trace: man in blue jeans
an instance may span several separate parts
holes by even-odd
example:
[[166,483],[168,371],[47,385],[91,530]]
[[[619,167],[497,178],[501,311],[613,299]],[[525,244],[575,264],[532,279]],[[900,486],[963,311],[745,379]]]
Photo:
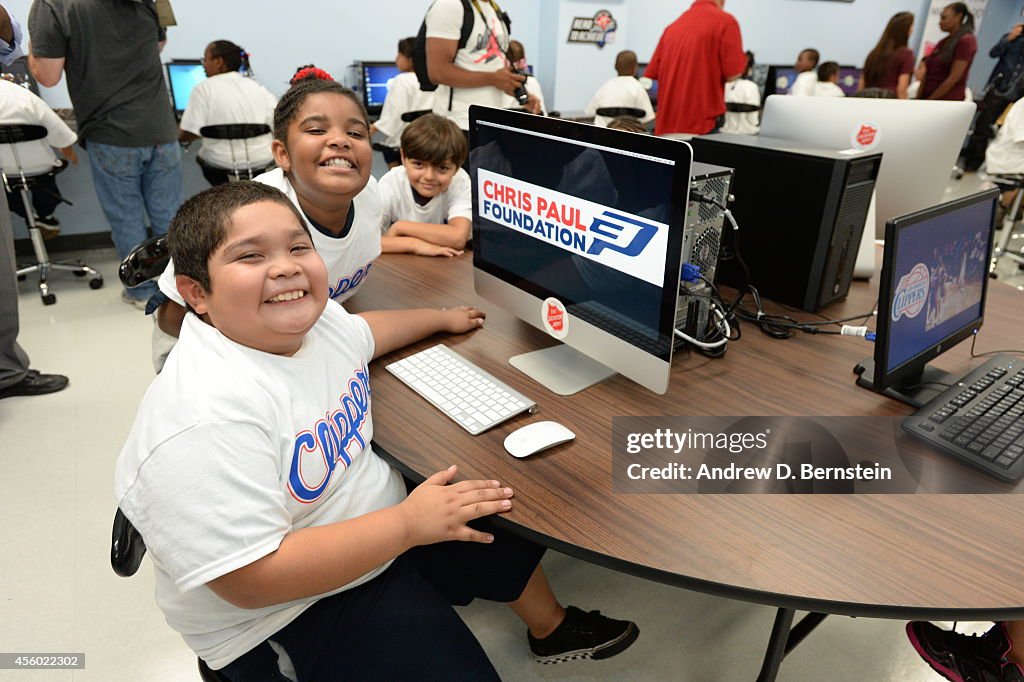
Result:
[[[107,218],[119,257],[123,259],[130,250],[147,238],[146,223],[147,213],[155,236],[164,233],[183,198],[180,151],[177,140],[177,127],[166,91],[159,54],[167,35],[159,24],[153,0],[35,0],[30,10],[28,24],[31,41],[30,70],[42,86],[53,87],[67,73],[67,86],[74,107],[80,144],[87,150],[97,196]],[[156,289],[154,282],[122,292],[122,300],[141,308]]]

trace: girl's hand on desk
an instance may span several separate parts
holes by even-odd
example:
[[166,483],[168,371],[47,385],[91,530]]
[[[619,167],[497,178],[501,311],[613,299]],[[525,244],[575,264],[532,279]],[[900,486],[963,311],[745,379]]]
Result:
[[458,471],[454,465],[445,470],[435,473],[412,491],[408,497],[397,506],[403,515],[408,535],[408,547],[453,540],[486,543],[494,541],[492,535],[474,529],[466,525],[469,521],[493,514],[507,512],[511,507],[512,490],[493,480],[477,480],[463,481],[449,485]]
[[459,334],[467,332],[482,326],[487,315],[482,311],[469,306],[461,306],[454,308],[441,310],[442,317],[440,330],[455,334]]
[[446,246],[434,244],[419,239],[420,243],[415,245],[412,253],[422,256],[436,257],[440,256],[445,257],[453,257],[461,255],[464,251]]

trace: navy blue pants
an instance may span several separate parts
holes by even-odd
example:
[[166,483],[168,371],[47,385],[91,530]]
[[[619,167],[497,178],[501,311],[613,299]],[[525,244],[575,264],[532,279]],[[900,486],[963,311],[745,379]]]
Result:
[[[544,549],[483,522],[472,524],[495,535],[493,544],[451,542],[415,548],[399,557],[386,572],[366,584],[320,600],[269,639],[288,652],[300,682],[351,680],[466,680],[500,680],[478,642],[450,605],[466,605],[476,597],[505,602],[517,600],[543,554]],[[218,672],[230,680],[240,682],[278,682],[286,679],[278,671],[277,654],[266,641]]]

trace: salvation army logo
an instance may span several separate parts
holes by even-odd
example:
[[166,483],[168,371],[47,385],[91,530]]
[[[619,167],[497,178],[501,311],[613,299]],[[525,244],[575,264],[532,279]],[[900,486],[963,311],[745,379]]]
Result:
[[881,140],[881,132],[880,128],[877,124],[869,122],[862,122],[855,127],[851,132],[851,147],[861,150],[870,150],[879,144]]
[[541,315],[545,330],[554,337],[561,340],[565,338],[568,334],[568,315],[565,306],[557,299],[550,297],[543,301]]
[[910,272],[901,278],[896,288],[892,309],[891,318],[893,322],[899,321],[901,317],[914,318],[921,312],[928,298],[929,284],[930,277],[928,267],[922,263],[917,263]]

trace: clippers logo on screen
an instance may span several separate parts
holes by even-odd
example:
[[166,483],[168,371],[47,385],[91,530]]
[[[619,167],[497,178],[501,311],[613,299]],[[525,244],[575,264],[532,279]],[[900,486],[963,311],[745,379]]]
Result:
[[542,302],[542,308],[541,315],[544,326],[547,332],[557,339],[564,339],[568,334],[568,314],[564,305],[557,299],[550,297]]
[[851,131],[851,146],[860,150],[870,150],[877,146],[881,140],[881,132],[880,128],[877,124],[869,122],[862,122]]
[[481,168],[478,172],[478,215],[490,221],[659,287],[663,285],[668,239],[668,225],[543,187],[498,174]]
[[895,290],[894,294],[891,317],[893,322],[899,321],[901,317],[913,318],[917,316],[925,306],[928,297],[930,276],[928,267],[922,263],[917,263],[908,274],[902,276]]

